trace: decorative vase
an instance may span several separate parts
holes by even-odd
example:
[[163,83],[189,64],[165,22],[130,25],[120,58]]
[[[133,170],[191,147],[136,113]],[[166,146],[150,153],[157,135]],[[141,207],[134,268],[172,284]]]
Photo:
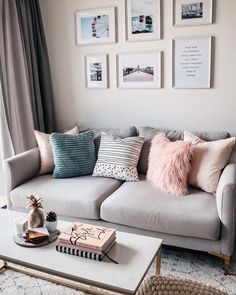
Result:
[[44,216],[43,212],[39,209],[37,208],[33,208],[30,212],[28,218],[28,224],[29,228],[34,228],[43,227],[44,225]]
[[39,208],[43,208],[42,205],[42,199],[40,198],[38,198],[32,195],[33,196],[28,197],[29,201],[28,202],[28,206],[26,207],[31,207],[32,209],[29,214],[28,219],[28,227],[31,228],[43,227],[44,225],[44,215],[41,209]]
[[54,231],[57,229],[58,220],[53,221],[49,221],[45,220],[45,225],[49,232],[53,232]]

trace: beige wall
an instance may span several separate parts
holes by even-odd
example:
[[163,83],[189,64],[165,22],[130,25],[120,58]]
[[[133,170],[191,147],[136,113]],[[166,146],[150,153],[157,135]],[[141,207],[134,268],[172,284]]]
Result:
[[[81,126],[114,127],[133,125],[139,126],[143,125],[160,126],[172,128],[220,130],[236,131],[236,35],[235,31],[236,25],[236,0],[216,0],[216,21],[213,25],[205,26],[176,28],[172,27],[172,0],[163,0],[162,27],[162,40],[130,43],[125,42],[125,0],[40,0],[48,45],[52,75],[57,123],[60,130],[70,128],[77,120]],[[172,38],[184,36],[189,37],[215,35],[215,57],[213,78],[214,82],[214,89],[193,90],[172,89],[171,84],[172,71],[171,54]],[[144,90],[116,89],[116,53],[121,52],[127,52],[138,51],[147,49],[164,51],[163,89]],[[118,6],[118,43],[114,44],[78,47],[75,45],[74,16],[75,10],[110,6],[113,5]],[[95,53],[108,53],[110,60],[110,89],[104,90],[89,90],[85,88],[84,61],[84,55]]]

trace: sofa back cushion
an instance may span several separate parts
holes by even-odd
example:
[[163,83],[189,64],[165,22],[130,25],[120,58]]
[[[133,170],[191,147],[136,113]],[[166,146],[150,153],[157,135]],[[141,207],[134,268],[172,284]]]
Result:
[[96,159],[98,156],[98,152],[100,144],[101,139],[101,135],[103,132],[109,135],[113,136],[117,136],[121,138],[123,138],[137,136],[137,131],[136,127],[132,126],[131,127],[123,128],[89,128],[84,131],[86,131],[91,130],[94,134],[94,139],[95,147]]
[[[145,138],[138,165],[138,172],[144,174],[148,173],[147,172],[148,166],[148,160],[151,143],[151,141],[156,134],[161,133],[165,134],[166,137],[172,141],[179,140],[183,140],[184,136],[184,131],[175,130],[163,128],[145,127],[140,127],[138,131],[138,135]],[[227,132],[222,131],[222,132],[197,131],[196,131],[191,132],[205,141],[214,141],[222,139],[230,138],[230,134]]]
[[[236,165],[236,143],[235,145],[230,156],[228,163],[235,163]],[[236,137],[236,133],[230,133],[230,137]]]

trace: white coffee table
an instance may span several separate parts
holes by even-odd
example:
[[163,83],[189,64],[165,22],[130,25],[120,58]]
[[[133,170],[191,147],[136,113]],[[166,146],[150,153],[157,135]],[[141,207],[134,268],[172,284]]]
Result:
[[[106,294],[110,291],[122,294],[135,294],[155,258],[157,257],[157,275],[160,274],[160,253],[162,240],[155,238],[121,232],[117,232],[117,242],[109,252],[109,256],[120,263],[115,264],[106,259],[101,262],[62,253],[56,251],[55,247],[55,243],[39,248],[27,248],[21,247],[15,244],[12,238],[13,232],[13,218],[21,216],[27,216],[22,213],[5,210],[0,210],[0,235],[1,239],[0,248],[0,258],[3,262],[1,269],[8,268],[71,287],[96,294]],[[64,231],[71,223],[60,221],[58,225],[59,230]]]

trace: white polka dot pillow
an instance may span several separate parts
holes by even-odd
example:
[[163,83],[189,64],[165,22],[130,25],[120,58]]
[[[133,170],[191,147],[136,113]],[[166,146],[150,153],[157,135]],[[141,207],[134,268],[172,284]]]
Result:
[[137,165],[141,151],[144,142],[144,138],[140,137],[130,137],[122,139],[120,137],[109,135],[105,133],[102,133],[100,147],[99,146],[98,158],[93,172],[93,176],[99,176],[115,178],[120,180],[131,181],[139,181],[137,169]]

